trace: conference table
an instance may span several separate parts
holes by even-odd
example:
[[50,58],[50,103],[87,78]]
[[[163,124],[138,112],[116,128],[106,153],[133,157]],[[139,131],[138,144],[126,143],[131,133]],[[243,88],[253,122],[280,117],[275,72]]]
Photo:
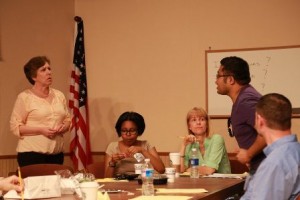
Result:
[[[178,189],[196,189],[203,188],[209,192],[203,193],[195,193],[191,194],[183,193],[177,193],[163,194],[161,195],[184,196],[190,196],[192,200],[200,199],[203,200],[209,199],[210,200],[223,200],[227,198],[236,194],[240,195],[243,193],[244,179],[222,178],[210,178],[204,177],[206,178],[201,177],[198,179],[194,179],[187,177],[180,177],[175,179],[174,183],[169,183],[162,185],[155,185],[155,188]],[[111,200],[121,199],[124,200],[131,199],[135,197],[141,196],[141,185],[135,180],[125,182],[107,182],[103,183],[105,186],[101,189],[108,190],[119,190],[123,192],[108,193]]]
[[[196,179],[188,177],[181,177],[177,178],[176,177],[174,182],[161,185],[155,185],[155,189],[159,190],[163,189],[166,191],[171,191],[167,189],[172,189],[173,193],[155,194],[160,196],[159,199],[162,195],[166,198],[171,196],[175,198],[180,196],[189,197],[186,199],[193,200],[224,200],[229,197],[238,194],[240,195],[243,194],[244,179],[224,178],[215,178],[201,177]],[[108,194],[111,200],[126,200],[142,196],[141,188],[141,184],[139,184],[137,180],[125,181],[119,181],[113,180],[113,182],[103,182],[99,183],[104,185],[101,189],[108,191],[118,191],[116,192],[109,192]],[[53,198],[49,198],[46,200],[81,200],[76,194],[72,195],[62,195],[61,197]],[[182,191],[190,191],[190,189],[197,189],[197,193],[182,193]],[[208,192],[202,193],[198,192],[199,189],[204,189]],[[176,188],[178,193],[174,192]],[[150,199],[154,199],[151,196]]]

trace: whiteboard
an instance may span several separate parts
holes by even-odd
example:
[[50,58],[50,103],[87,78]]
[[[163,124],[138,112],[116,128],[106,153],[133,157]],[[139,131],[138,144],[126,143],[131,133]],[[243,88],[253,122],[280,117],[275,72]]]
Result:
[[220,62],[223,57],[234,56],[240,57],[247,61],[249,65],[251,78],[250,84],[256,88],[262,95],[273,92],[280,93],[289,98],[293,107],[300,107],[300,45],[295,46],[277,47],[265,48],[247,49],[225,50],[210,50],[206,51],[206,85],[207,83],[206,91],[207,95],[206,104],[209,115],[213,118],[221,118],[229,116],[231,112],[232,102],[229,96],[223,95],[219,95],[216,90],[215,77],[220,66]]

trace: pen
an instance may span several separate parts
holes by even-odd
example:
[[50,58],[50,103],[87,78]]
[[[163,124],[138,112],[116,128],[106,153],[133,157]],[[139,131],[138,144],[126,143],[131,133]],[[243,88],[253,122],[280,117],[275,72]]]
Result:
[[[23,184],[22,180],[20,167],[18,167],[18,174],[20,186],[23,188]],[[24,193],[22,189],[21,194],[21,199],[24,200]]]

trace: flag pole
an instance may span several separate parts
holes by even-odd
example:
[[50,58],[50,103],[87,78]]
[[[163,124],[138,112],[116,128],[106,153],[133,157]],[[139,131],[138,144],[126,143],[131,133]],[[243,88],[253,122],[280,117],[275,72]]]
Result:
[[75,42],[73,62],[74,66],[71,75],[70,93],[69,106],[72,113],[71,139],[70,146],[70,153],[74,166],[75,170],[81,170],[86,168],[92,161],[90,145],[89,128],[89,123],[87,86],[86,71],[85,61],[84,38],[84,34],[83,21],[81,17],[75,15],[74,19],[77,24],[77,33]]
[[79,16],[75,16],[74,19],[76,22],[81,22],[82,20],[83,19]]

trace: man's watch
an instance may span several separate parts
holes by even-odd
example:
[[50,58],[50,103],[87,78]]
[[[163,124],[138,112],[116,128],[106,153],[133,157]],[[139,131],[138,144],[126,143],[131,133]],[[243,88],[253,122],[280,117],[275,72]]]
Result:
[[109,167],[116,167],[116,163],[112,161],[109,161]]

